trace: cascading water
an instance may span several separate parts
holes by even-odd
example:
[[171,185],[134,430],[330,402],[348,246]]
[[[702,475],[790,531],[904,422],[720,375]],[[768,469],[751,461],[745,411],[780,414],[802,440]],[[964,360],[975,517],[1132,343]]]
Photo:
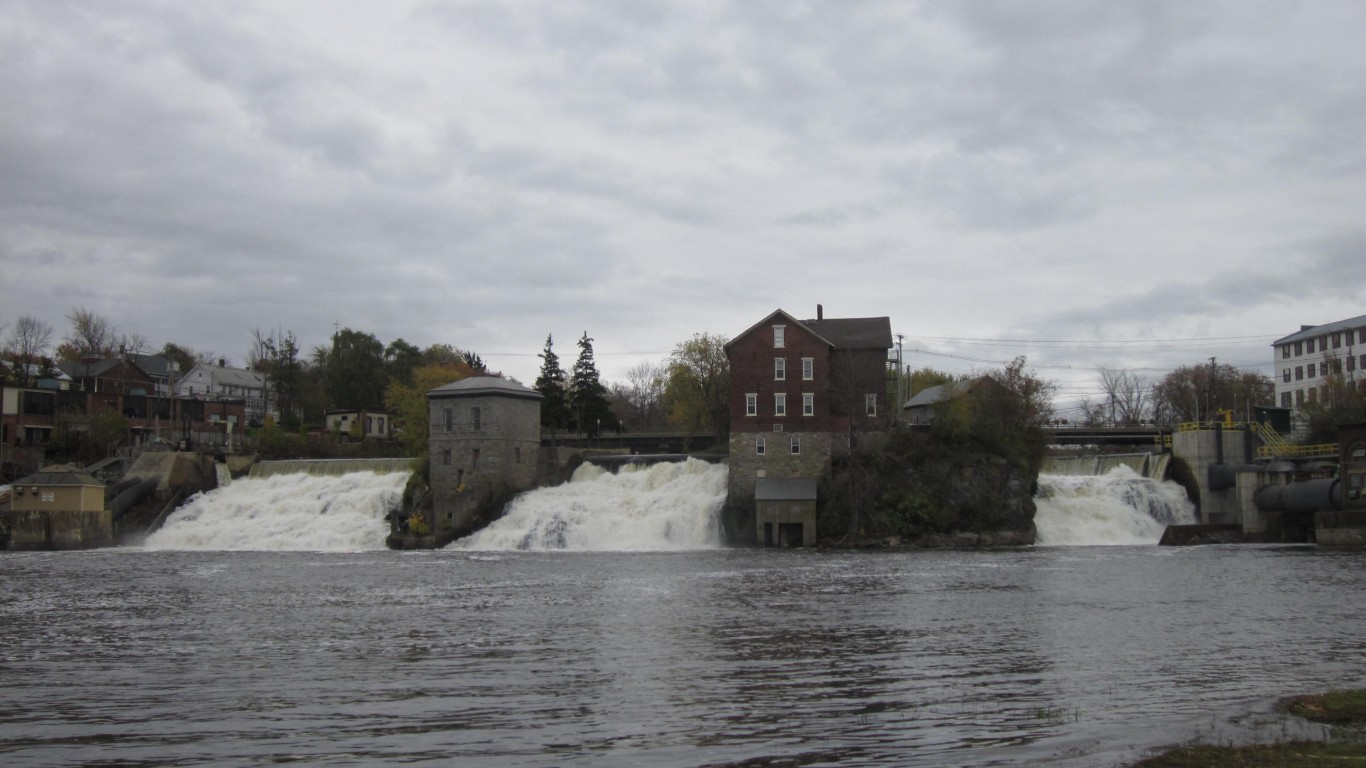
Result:
[[625,466],[617,475],[587,464],[580,467],[569,484],[524,493],[508,505],[505,515],[478,533],[450,545],[454,548],[477,550],[577,550],[600,551],[700,549],[718,547],[721,542],[719,514],[726,498],[728,472],[726,467],[692,459],[679,463],[660,463],[645,467]]
[[1157,544],[1168,524],[1190,524],[1196,522],[1194,508],[1181,487],[1175,483],[1140,477],[1130,466],[1120,465],[1101,476],[1081,476],[1040,474],[1035,502],[1036,543],[1040,545],[1118,545]]
[[266,478],[241,478],[224,487],[194,496],[168,518],[165,524],[145,540],[145,548],[159,550],[354,551],[384,549],[388,528],[385,514],[399,507],[409,473],[356,472],[337,476],[317,476],[299,473],[274,475]]

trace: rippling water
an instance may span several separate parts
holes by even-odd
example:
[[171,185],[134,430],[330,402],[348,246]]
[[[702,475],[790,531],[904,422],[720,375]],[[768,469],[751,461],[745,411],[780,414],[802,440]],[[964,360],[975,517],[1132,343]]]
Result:
[[720,550],[677,553],[218,553],[131,551],[0,554],[0,762],[6,765],[355,765],[428,761],[492,766],[1120,765],[1151,747],[1193,738],[1273,738],[1292,724],[1267,712],[1275,696],[1362,683],[1366,665],[1366,556],[1300,548],[1086,547],[990,552],[831,553]]

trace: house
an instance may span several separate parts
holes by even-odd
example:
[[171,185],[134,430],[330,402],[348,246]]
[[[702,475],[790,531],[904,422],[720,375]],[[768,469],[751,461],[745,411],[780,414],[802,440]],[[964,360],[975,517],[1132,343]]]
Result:
[[385,411],[375,411],[363,409],[325,409],[324,414],[325,425],[328,432],[354,436],[364,439],[388,439],[393,437],[393,416]]
[[244,403],[246,418],[249,425],[256,426],[262,425],[267,416],[278,419],[278,409],[263,372],[226,366],[225,361],[221,359],[215,364],[201,363],[196,365],[174,384],[176,397],[195,398],[208,401],[227,400],[239,400]]
[[113,542],[112,514],[105,509],[105,485],[90,475],[69,466],[54,464],[18,480],[12,485],[9,548],[15,550],[71,549],[105,546]]
[[1307,403],[1316,401],[1329,376],[1341,375],[1360,388],[1366,380],[1366,315],[1321,325],[1302,325],[1300,330],[1273,342],[1274,373],[1276,401],[1280,407],[1298,410]]
[[972,393],[987,382],[991,382],[990,377],[983,376],[971,379],[951,382],[926,388],[915,394],[903,404],[903,412],[906,418],[906,422],[914,426],[925,426],[932,423],[938,405]]
[[150,395],[156,393],[156,383],[146,372],[130,359],[117,356],[108,358],[90,358],[80,361],[60,363],[59,368],[71,380],[70,389],[91,393],[130,395]]
[[429,475],[433,496],[432,531],[454,533],[468,530],[483,502],[500,494],[528,489],[536,483],[540,444],[540,410],[543,397],[539,392],[499,377],[473,376],[428,391],[430,468]]
[[[734,338],[725,347],[730,366],[730,500],[738,508],[757,503],[758,479],[817,481],[829,473],[833,457],[848,453],[862,434],[883,430],[889,418],[887,359],[893,341],[888,317],[827,319],[818,304],[816,319],[800,320],[779,308]],[[814,516],[797,519],[748,519],[742,536],[760,544],[786,541],[814,542]],[[801,525],[800,537],[791,526]]]

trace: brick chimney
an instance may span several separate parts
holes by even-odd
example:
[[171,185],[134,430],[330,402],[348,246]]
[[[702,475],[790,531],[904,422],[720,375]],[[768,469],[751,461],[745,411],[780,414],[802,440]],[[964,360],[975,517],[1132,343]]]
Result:
[[817,308],[817,320],[819,321],[823,320],[823,305],[818,303]]

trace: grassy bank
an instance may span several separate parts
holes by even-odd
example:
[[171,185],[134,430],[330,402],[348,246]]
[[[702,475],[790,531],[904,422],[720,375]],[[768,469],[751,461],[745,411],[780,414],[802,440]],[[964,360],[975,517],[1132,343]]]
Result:
[[1294,742],[1266,745],[1252,745],[1239,747],[1199,745],[1178,747],[1135,764],[1134,768],[1287,768],[1333,765],[1366,765],[1366,690],[1330,691],[1324,694],[1292,697],[1279,702],[1281,711],[1334,727],[1334,739],[1330,742]]

